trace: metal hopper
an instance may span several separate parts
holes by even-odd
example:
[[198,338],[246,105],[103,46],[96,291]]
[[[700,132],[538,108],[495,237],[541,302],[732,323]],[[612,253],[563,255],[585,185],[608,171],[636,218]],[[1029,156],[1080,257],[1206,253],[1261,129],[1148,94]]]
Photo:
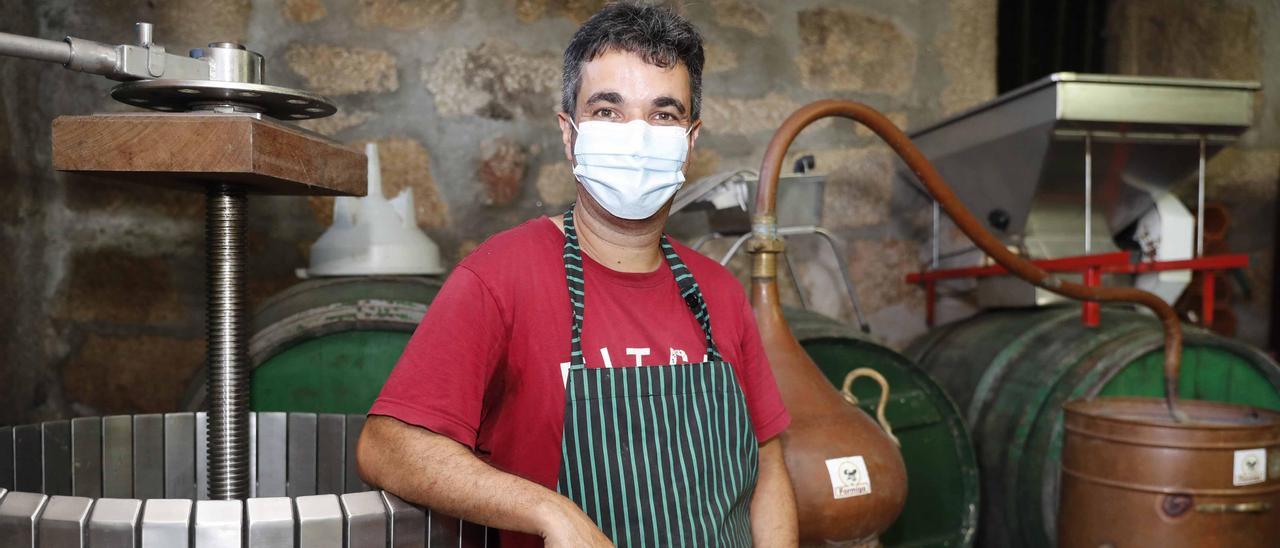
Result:
[[[1140,251],[1144,261],[1191,259],[1199,254],[1193,216],[1169,191],[1175,185],[1195,178],[1206,160],[1247,130],[1254,115],[1254,94],[1261,86],[1254,82],[1057,73],[1008,93],[982,105],[911,133],[914,141],[957,192],[966,206],[985,221],[990,230],[1031,258],[1046,259],[1129,250]],[[935,248],[931,269],[973,267],[983,259],[980,253]],[[982,304],[1030,304],[1043,301],[1029,286],[1011,299],[1009,291],[998,291],[1002,297]],[[1185,284],[1165,289],[1162,296],[1172,300]],[[1182,276],[1189,280],[1189,271],[1154,274]]]

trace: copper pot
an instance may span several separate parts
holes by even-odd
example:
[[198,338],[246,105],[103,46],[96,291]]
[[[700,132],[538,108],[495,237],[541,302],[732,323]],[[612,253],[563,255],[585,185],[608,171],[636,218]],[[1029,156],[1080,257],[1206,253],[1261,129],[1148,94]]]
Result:
[[1116,548],[1149,546],[1174,547],[1225,546],[1244,548],[1276,547],[1280,540],[1280,413],[1238,405],[1182,400],[1179,406],[1191,419],[1180,423],[1170,420],[1159,400],[1148,398],[1098,398],[1065,404],[1065,439],[1062,457],[1061,498],[1057,528],[1061,548],[1110,546]]

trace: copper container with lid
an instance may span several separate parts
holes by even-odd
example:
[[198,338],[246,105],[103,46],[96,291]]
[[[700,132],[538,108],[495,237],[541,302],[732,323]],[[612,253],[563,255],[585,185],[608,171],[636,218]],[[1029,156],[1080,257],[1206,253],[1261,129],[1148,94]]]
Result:
[[1151,398],[1099,398],[1073,401],[1065,405],[1058,539],[1061,548],[1086,547],[1188,546],[1280,547],[1280,413],[1252,407],[1181,399],[1178,408],[1189,416],[1189,421],[1173,422],[1163,400]]

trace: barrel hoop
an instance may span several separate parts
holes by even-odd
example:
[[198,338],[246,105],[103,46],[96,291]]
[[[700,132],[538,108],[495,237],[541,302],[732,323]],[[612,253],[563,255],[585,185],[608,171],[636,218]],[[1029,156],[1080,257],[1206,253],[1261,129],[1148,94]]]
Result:
[[1106,479],[1071,469],[1064,465],[1060,467],[1063,473],[1088,482],[1117,488],[1163,494],[1185,494],[1207,496],[1249,496],[1270,494],[1280,492],[1280,483],[1263,484],[1256,487],[1235,488],[1227,489],[1198,489],[1194,488],[1162,486]]
[[966,412],[966,421],[976,432],[983,411],[991,401],[994,396],[993,386],[998,386],[998,382],[1005,376],[1012,364],[1016,362],[1015,358],[1021,356],[1025,347],[1043,333],[1057,328],[1062,322],[1075,317],[1075,313],[1061,313],[1054,319],[1037,324],[1027,331],[1012,344],[1004,348],[993,358],[981,377],[974,391],[974,398]]
[[420,322],[428,308],[427,304],[412,301],[375,299],[362,299],[355,302],[341,302],[301,311],[276,322],[254,334],[251,339],[249,351],[252,363],[255,367],[271,356],[303,339],[319,333],[328,333],[346,330],[373,327],[411,332]]
[[1226,443],[1190,443],[1173,441],[1163,442],[1145,442],[1126,437],[1098,433],[1070,425],[1065,425],[1064,430],[1091,438],[1105,440],[1126,445],[1197,450],[1246,449],[1260,447],[1267,447],[1280,445],[1280,436],[1258,440],[1252,440],[1248,442]]

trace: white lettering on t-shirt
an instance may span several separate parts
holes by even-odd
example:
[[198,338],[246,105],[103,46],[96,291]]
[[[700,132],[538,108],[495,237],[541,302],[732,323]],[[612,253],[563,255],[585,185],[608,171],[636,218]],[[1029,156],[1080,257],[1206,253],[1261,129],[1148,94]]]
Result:
[[635,366],[642,366],[642,358],[649,355],[651,352],[649,348],[630,348],[626,348],[626,354],[635,357]]
[[613,367],[608,351],[607,347],[601,347],[600,350],[604,364],[604,367],[609,368]]
[[688,363],[688,355],[682,350],[673,348],[669,348],[670,353],[669,364],[674,365],[681,363]]

